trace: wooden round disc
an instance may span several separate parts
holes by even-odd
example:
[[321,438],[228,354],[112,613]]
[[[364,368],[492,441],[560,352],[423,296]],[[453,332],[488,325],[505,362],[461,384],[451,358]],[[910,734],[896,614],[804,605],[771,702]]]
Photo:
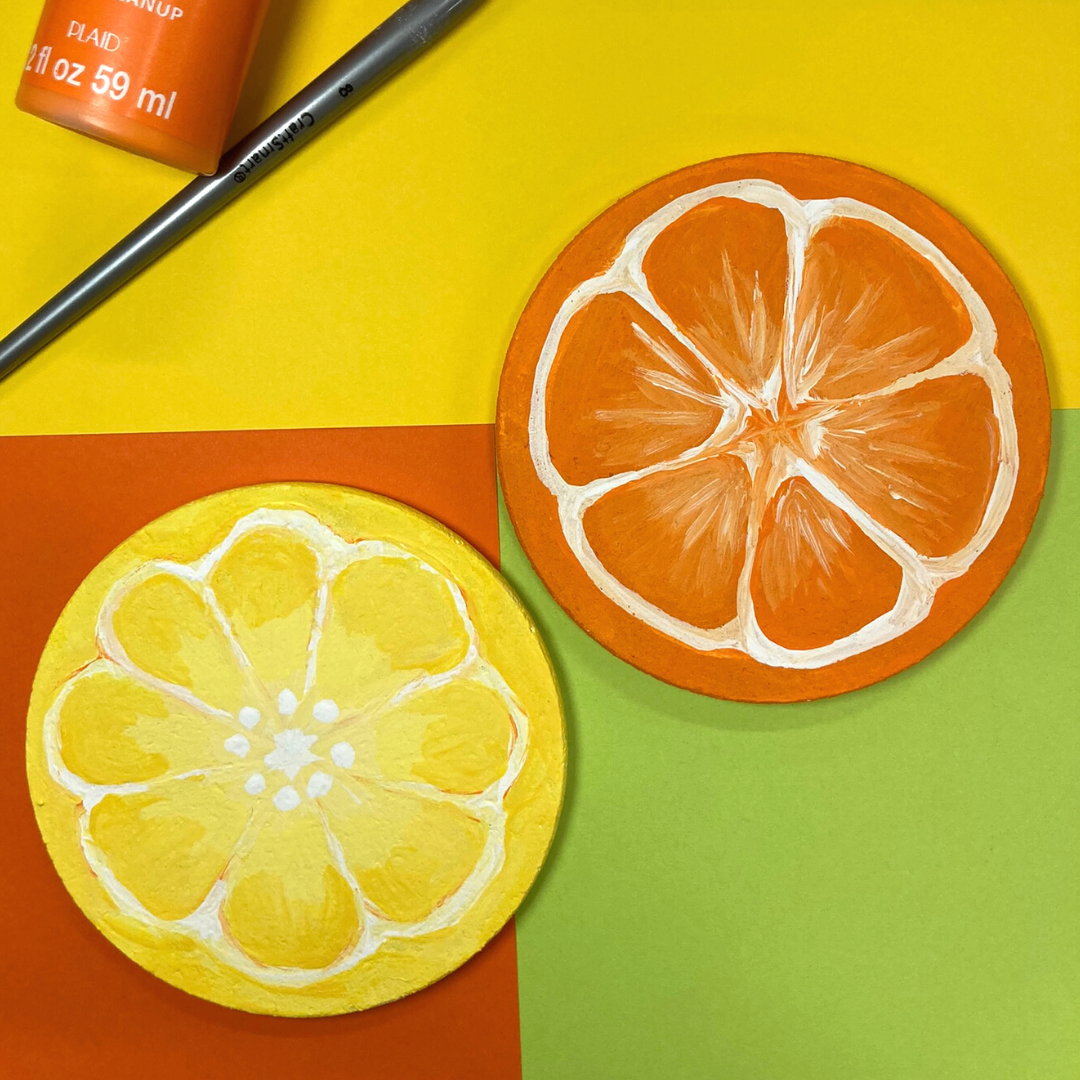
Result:
[[553,596],[586,631],[626,661],[670,683],[719,697],[753,701],[794,701],[837,694],[878,681],[918,661],[954,634],[982,607],[1007,573],[1028,534],[1042,494],[1049,455],[1049,398],[1039,345],[1019,297],[990,254],[957,219],[910,186],[852,163],[805,155],[761,154],[715,160],[680,170],[643,187],[601,214],[559,256],[526,305],[509,349],[500,387],[497,429],[499,468],[508,510],[523,547]]
[[503,578],[462,539],[418,512],[382,497],[330,485],[283,483],[225,491],[176,509],[132,535],[88,574],[63,611],[39,661],[28,718],[26,763],[34,809],[52,860],[76,903],[111,942],[143,967],[185,991],[233,1008],[307,1017],[364,1009],[418,990],[464,963],[503,926],[530,887],[550,844],[562,799],[567,748],[554,674],[532,623]]

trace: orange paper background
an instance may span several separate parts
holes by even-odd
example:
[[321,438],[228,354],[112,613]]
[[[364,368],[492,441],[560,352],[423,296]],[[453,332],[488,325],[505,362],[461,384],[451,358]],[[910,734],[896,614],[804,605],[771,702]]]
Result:
[[500,1079],[521,1076],[515,940],[512,924],[464,968],[422,992],[364,1013],[314,1020],[290,1020],[239,1013],[186,995],[141,970],[106,941],[75,907],[53,868],[34,822],[24,769],[25,714],[37,660],[59,612],[82,579],[111,549],[144,524],[183,503],[228,487],[279,480],[323,481],[351,485],[404,500],[459,532],[492,561],[498,561],[498,524],[492,429],[486,425],[442,427],[15,437],[5,439],[0,464],[0,573],[6,591],[0,615],[0,649],[5,659],[5,691],[0,697],[0,818],[4,823],[4,874],[0,876],[0,920],[4,941],[4,977],[0,990],[0,1065],[5,1076],[33,1080],[70,1075],[214,1080],[253,1076],[316,1075],[322,1080],[369,1075],[384,1080],[427,1077]]

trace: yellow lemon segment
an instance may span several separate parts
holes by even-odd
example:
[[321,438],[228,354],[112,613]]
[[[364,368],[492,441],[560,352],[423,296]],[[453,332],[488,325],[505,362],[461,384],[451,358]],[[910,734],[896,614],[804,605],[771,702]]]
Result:
[[526,613],[496,571],[459,538],[413,510],[365,493],[322,485],[280,484],[224,492],[173,511],[124,542],[83,581],[54,628],[39,665],[26,728],[28,777],[40,828],[64,883],[94,924],[128,956],[177,987],[232,1007],[288,1015],[318,1015],[366,1008],[423,987],[457,967],[492,937],[514,911],[539,869],[556,825],[565,775],[565,739],[560,703],[551,667]]
[[373,725],[379,771],[390,780],[421,780],[445,791],[461,793],[479,793],[496,781],[506,768],[514,735],[512,718],[504,701],[491,689],[473,682],[455,681],[417,695]]
[[222,912],[228,931],[248,956],[267,966],[320,969],[328,966],[358,940],[362,914],[344,877],[334,865],[321,821],[313,815],[274,814],[268,818],[249,851],[244,853],[229,883],[229,893]]
[[159,573],[135,584],[123,597],[112,617],[112,624],[117,642],[134,665],[149,676],[183,687],[211,706],[230,711],[238,701],[244,679],[224,632],[203,596],[189,583],[171,574]]
[[196,777],[170,782],[138,794],[107,794],[90,812],[89,833],[92,842],[104,857],[109,871],[151,914],[163,920],[178,920],[191,915],[207,896],[224,869],[249,819],[244,807],[223,786]]
[[60,706],[58,729],[63,763],[76,774],[95,784],[143,782],[170,773],[224,764],[227,760],[220,720],[197,712],[185,703],[104,667],[75,682]]
[[236,639],[265,685],[275,695],[289,686],[295,692],[303,687],[317,599],[318,569],[316,554],[307,543],[286,531],[266,529],[247,533],[228,549],[210,577],[210,585]]
[[484,850],[488,830],[482,822],[457,805],[404,792],[389,791],[372,784],[357,784],[354,790],[340,789],[327,800],[328,817],[334,834],[340,838],[350,868],[367,898],[391,921],[407,923],[420,922],[458,891],[476,867]]
[[413,559],[399,557],[391,559],[376,555],[349,565],[336,576],[329,591],[329,608],[318,646],[318,665],[324,673],[323,688],[344,709],[356,709],[389,696],[420,675],[444,672],[463,659],[470,641],[446,581]]

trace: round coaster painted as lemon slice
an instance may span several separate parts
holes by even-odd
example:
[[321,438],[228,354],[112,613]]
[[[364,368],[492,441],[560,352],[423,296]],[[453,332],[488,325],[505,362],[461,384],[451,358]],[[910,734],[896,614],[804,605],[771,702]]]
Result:
[[74,594],[53,630],[38,667],[28,717],[27,772],[39,826],[64,884],[93,923],[130,958],[176,987],[227,1006],[282,1015],[323,1015],[367,1008],[417,990],[460,966],[492,937],[517,907],[540,867],[555,828],[564,786],[565,736],[556,682],[537,632],[504,580],[463,540],[419,513],[384,498],[323,484],[277,484],[227,491],[179,508],[134,534],[95,568]]

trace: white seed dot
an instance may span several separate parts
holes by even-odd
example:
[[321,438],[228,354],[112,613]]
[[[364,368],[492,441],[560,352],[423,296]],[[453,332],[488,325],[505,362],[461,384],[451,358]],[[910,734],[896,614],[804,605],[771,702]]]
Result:
[[261,714],[259,710],[250,706],[244,706],[239,711],[238,718],[240,723],[249,730],[255,727],[261,719]]
[[330,755],[333,762],[342,768],[347,769],[353,765],[355,758],[355,752],[353,747],[347,742],[338,742],[331,749]]
[[328,775],[320,771],[316,771],[309,779],[307,787],[307,793],[310,798],[314,799],[327,794],[331,788],[334,780]]
[[252,795],[258,795],[266,788],[266,782],[264,776],[260,773],[254,773],[248,779],[245,784],[245,791]]
[[241,758],[246,757],[250,750],[250,743],[247,737],[242,734],[237,733],[229,737],[224,740],[224,748],[229,752]]
[[285,716],[290,716],[294,714],[298,706],[298,700],[294,693],[288,689],[284,689],[279,694],[277,701],[278,710],[280,715]]
[[336,703],[330,699],[323,699],[316,703],[313,709],[313,715],[315,719],[323,723],[331,723],[338,718],[340,710]]
[[273,800],[275,807],[281,811],[286,812],[296,808],[300,804],[301,800],[300,796],[294,788],[290,786],[285,786],[274,795]]

